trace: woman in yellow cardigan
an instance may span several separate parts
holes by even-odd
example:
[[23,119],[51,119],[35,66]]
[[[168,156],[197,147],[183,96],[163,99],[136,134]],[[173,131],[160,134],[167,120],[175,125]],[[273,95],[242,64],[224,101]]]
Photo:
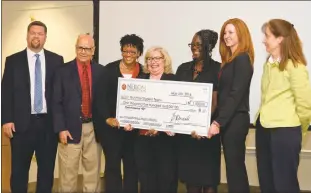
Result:
[[300,39],[294,25],[287,21],[280,19],[272,19],[263,25],[262,29],[265,37],[263,42],[269,55],[265,64],[261,84],[261,105],[256,117],[256,149],[258,173],[260,186],[262,193],[299,193],[300,189],[297,175],[299,162],[299,156],[301,149],[302,134],[305,134],[311,122],[311,89],[309,77],[306,67],[306,60],[303,53]]

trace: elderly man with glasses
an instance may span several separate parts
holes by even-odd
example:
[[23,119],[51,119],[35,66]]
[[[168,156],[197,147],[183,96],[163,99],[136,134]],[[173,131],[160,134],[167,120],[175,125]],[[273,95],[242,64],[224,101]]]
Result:
[[89,34],[83,34],[78,37],[76,44],[76,58],[60,68],[56,74],[54,83],[53,106],[54,131],[59,134],[58,158],[59,160],[59,192],[77,192],[77,184],[80,158],[82,162],[83,182],[83,192],[100,192],[100,168],[101,148],[95,135],[99,129],[95,122],[98,116],[94,106],[94,102],[93,98],[99,78],[104,70],[103,66],[92,61],[93,54],[95,49],[94,44],[94,40]]

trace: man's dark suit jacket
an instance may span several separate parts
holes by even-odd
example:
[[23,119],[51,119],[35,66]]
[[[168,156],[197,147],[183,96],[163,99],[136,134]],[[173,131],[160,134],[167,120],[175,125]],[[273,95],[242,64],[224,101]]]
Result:
[[[1,125],[11,122],[15,123],[15,128],[16,132],[22,132],[26,131],[30,123],[31,109],[30,77],[28,63],[27,52],[25,48],[25,50],[6,57],[5,68],[2,81],[1,89],[2,93],[1,109],[2,111],[1,121]],[[47,111],[50,123],[48,129],[52,129],[51,105],[52,89],[52,84],[55,70],[59,67],[64,64],[63,57],[47,50],[44,50],[46,67],[45,92],[45,97],[47,105]]]
[[[82,95],[80,79],[76,59],[65,64],[63,67],[59,68],[56,74],[53,89],[54,87],[53,102],[53,115],[54,131],[58,133],[65,130],[69,131],[73,139],[74,140],[67,139],[69,143],[79,143],[81,139],[82,126],[82,122],[80,117],[82,117]],[[97,120],[98,114],[94,107],[95,101],[93,100],[98,86],[100,78],[103,75],[105,67],[101,65],[91,61],[92,83],[92,116],[93,120],[95,132],[97,124],[94,121]],[[97,137],[98,135],[96,133],[96,139]]]

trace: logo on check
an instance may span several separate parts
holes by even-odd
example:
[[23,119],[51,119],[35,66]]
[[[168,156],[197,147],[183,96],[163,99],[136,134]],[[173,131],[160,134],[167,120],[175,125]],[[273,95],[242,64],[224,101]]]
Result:
[[146,92],[146,87],[147,86],[138,84],[130,83],[128,84],[122,84],[121,88],[124,90],[138,92]]
[[122,84],[122,90],[126,90],[126,84]]

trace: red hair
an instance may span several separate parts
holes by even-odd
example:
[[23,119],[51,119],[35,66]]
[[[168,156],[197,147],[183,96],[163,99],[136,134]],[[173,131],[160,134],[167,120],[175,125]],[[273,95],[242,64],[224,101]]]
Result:
[[[250,33],[248,28],[244,21],[241,21],[243,20],[237,18],[233,18],[226,21],[223,25],[221,29],[220,36],[220,44],[219,51],[221,56],[222,62],[222,67],[227,63],[231,62],[235,57],[244,52],[248,54],[249,58],[250,58],[251,64],[253,67],[254,59],[254,49]],[[225,29],[228,24],[230,24],[234,25],[238,38],[238,42],[239,40],[238,46],[234,53],[231,53],[230,47],[227,47],[224,40],[224,33]]]

